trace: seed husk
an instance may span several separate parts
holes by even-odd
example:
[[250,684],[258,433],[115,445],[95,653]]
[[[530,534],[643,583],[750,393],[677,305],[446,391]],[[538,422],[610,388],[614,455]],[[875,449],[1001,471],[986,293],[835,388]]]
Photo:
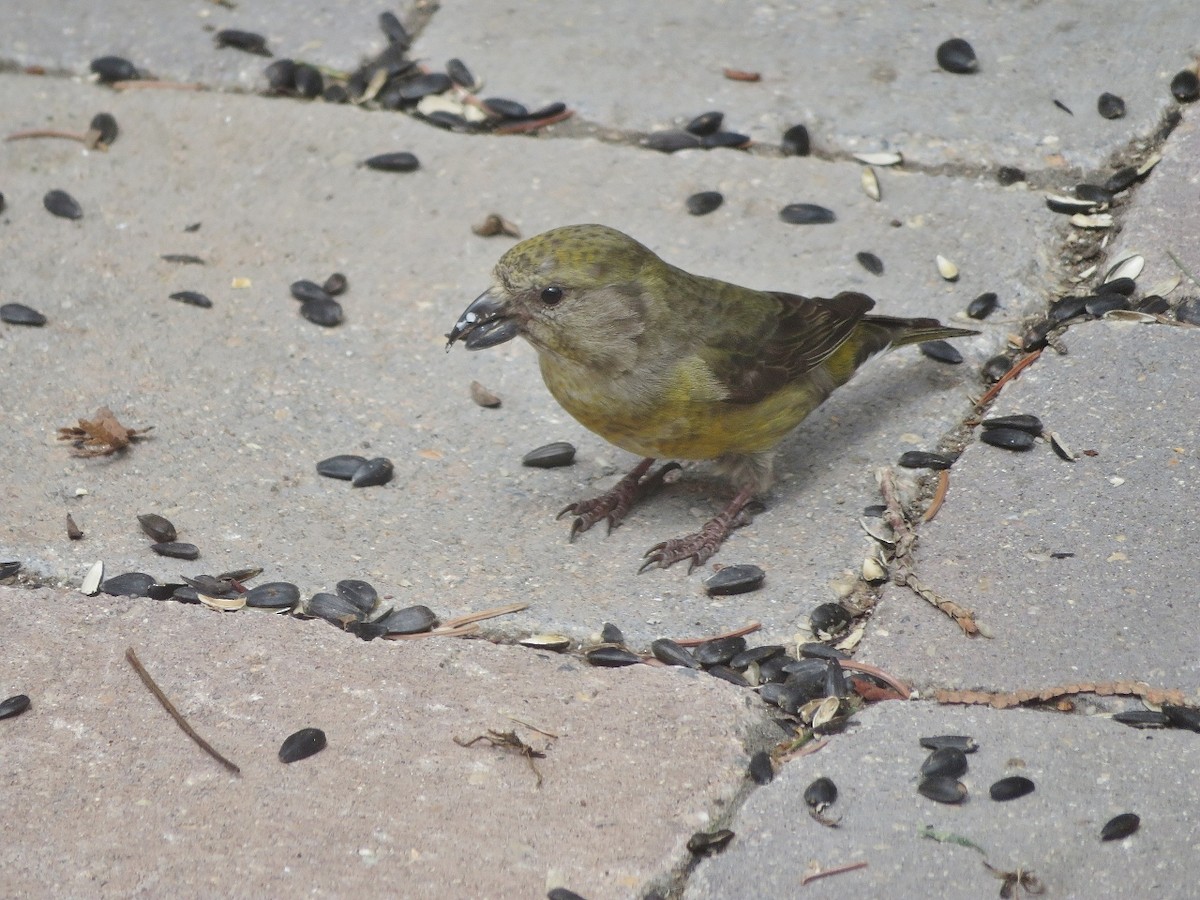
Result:
[[997,171],[997,181],[1003,186],[1008,186],[1026,180],[1026,173],[1022,170],[1018,168],[1009,166],[1002,166]]
[[585,657],[591,665],[603,667],[621,667],[640,663],[641,659],[638,655],[623,647],[611,646],[600,646],[587,651]]
[[625,638],[620,628],[614,624],[605,622],[602,626],[600,633],[600,641],[604,643],[622,645],[625,643]]
[[1106,119],[1118,119],[1124,117],[1126,110],[1125,101],[1120,97],[1108,92],[1103,92],[1099,97],[1097,103],[1097,108],[1099,115]]
[[713,212],[721,206],[724,198],[720,192],[714,191],[705,191],[691,194],[685,202],[688,213],[695,216],[701,216]]
[[339,272],[335,272],[329,275],[321,287],[328,296],[337,296],[342,294],[348,289],[348,281],[347,276]]
[[1112,716],[1113,720],[1131,727],[1142,729],[1149,728],[1166,728],[1170,723],[1170,719],[1164,712],[1146,709],[1138,709],[1119,712]]
[[[94,596],[99,590],[99,586],[103,578],[104,570],[103,561],[97,561],[88,570],[81,582],[80,592],[88,596]],[[9,562],[10,563],[0,563],[0,578],[15,575],[21,564]]]
[[971,736],[959,735],[939,735],[919,738],[920,747],[935,751],[944,748],[950,747],[958,749],[965,753],[973,753],[978,749],[978,745]]
[[651,651],[655,658],[667,665],[697,669],[701,667],[689,650],[671,639],[661,638],[652,642],[650,646]]
[[982,441],[990,445],[1013,451],[1028,451],[1035,445],[1035,437],[1027,432],[1017,429],[1000,427],[984,430],[980,436]]
[[919,346],[921,353],[927,357],[946,364],[960,364],[964,361],[961,352],[947,341],[943,340],[923,341]]
[[704,581],[705,591],[711,596],[739,594],[755,590],[762,585],[765,578],[765,573],[760,567],[750,564],[724,566]]
[[968,764],[964,751],[956,747],[942,747],[931,752],[921,767],[920,772],[923,777],[939,777],[958,778],[967,772]]
[[173,541],[171,542],[160,542],[152,544],[150,549],[161,556],[186,560],[194,560],[199,558],[200,552],[197,546],[190,543]]
[[699,148],[701,144],[701,138],[685,131],[671,131],[653,132],[640,141],[641,145],[649,149],[657,150],[664,153],[673,153],[681,150]]
[[71,195],[64,191],[55,189],[48,192],[43,199],[44,206],[52,215],[73,220],[79,220],[84,214],[81,206]]
[[900,153],[893,151],[876,151],[874,152],[865,152],[853,154],[853,159],[866,165],[885,167],[899,165],[904,160]]
[[222,29],[215,34],[214,39],[215,46],[219,49],[229,47],[241,50],[248,53],[268,57],[273,55],[267,46],[266,38],[262,35],[257,33],[235,29]]
[[363,164],[368,168],[380,171],[395,172],[411,172],[419,169],[419,160],[413,153],[405,151],[380,154],[367,159]]
[[799,123],[789,128],[784,132],[781,142],[781,150],[784,156],[808,156],[811,151],[811,146],[809,133],[805,125]]
[[98,76],[98,81],[102,84],[111,84],[116,82],[138,80],[141,76],[138,70],[129,60],[115,56],[106,56],[91,60],[90,70]]
[[936,59],[938,64],[943,70],[956,74],[968,74],[976,72],[979,67],[978,59],[972,46],[963,38],[952,38],[939,45],[936,51]]
[[873,168],[868,165],[860,171],[860,184],[865,194],[871,199],[875,201],[881,201],[881,190],[878,178]]
[[295,762],[316,754],[327,746],[326,734],[320,729],[312,727],[306,727],[292,734],[283,742],[278,753],[279,760],[285,764]]
[[817,778],[806,787],[803,796],[804,801],[813,811],[821,812],[836,801],[839,792],[836,785],[830,778],[822,776]]
[[728,845],[735,835],[733,831],[726,829],[721,829],[710,833],[702,832],[695,833],[687,842],[687,850],[696,855],[709,856],[721,851]]
[[1182,103],[1191,103],[1200,97],[1200,79],[1195,72],[1188,68],[1177,73],[1170,82],[1170,90],[1175,99]]
[[1097,205],[1095,201],[1058,194],[1047,193],[1045,197],[1047,207],[1054,212],[1062,214],[1071,214],[1084,213],[1094,210]]
[[544,633],[538,633],[529,636],[519,641],[521,645],[536,649],[558,652],[564,651],[570,648],[572,642],[570,637],[563,635]]
[[1200,709],[1174,704],[1162,704],[1162,711],[1169,719],[1173,727],[1189,730],[1200,733]]
[[872,274],[880,277],[884,271],[884,265],[881,259],[876,255],[868,251],[861,251],[856,254],[856,259],[862,267]]
[[1105,208],[1113,199],[1113,193],[1102,186],[1088,183],[1080,183],[1075,186],[1074,193],[1078,199],[1094,203],[1097,209]]
[[1120,839],[1130,836],[1140,828],[1140,817],[1134,813],[1122,813],[1109,820],[1102,828],[1100,837],[1102,841],[1108,841]]
[[927,798],[943,804],[957,804],[963,802],[967,795],[967,789],[960,781],[950,777],[933,777],[922,780],[918,786],[918,792]]
[[568,442],[562,441],[544,445],[526,453],[522,459],[522,464],[529,467],[546,468],[551,468],[567,466],[573,463],[576,451],[575,447]]
[[156,542],[170,542],[176,540],[177,534],[175,526],[166,518],[157,514],[140,514],[137,518],[140,526],[146,535]]
[[996,293],[992,292],[986,292],[973,299],[968,305],[966,311],[967,316],[973,319],[980,320],[984,319],[994,311],[998,304],[998,298]]
[[342,454],[327,458],[317,463],[316,470],[321,476],[343,480],[351,480],[359,469],[367,460],[362,456]]
[[0,719],[4,719],[17,716],[29,709],[31,705],[31,701],[27,694],[19,694],[8,697],[0,704]]
[[45,325],[48,320],[45,315],[24,304],[16,303],[0,304],[0,321],[9,324],[39,327]]
[[323,327],[334,327],[340,324],[344,318],[344,311],[340,303],[332,298],[304,300],[299,309],[301,315],[310,322]]
[[1055,97],[1052,101],[1055,106],[1069,115],[1074,116],[1073,111],[1064,103]]
[[947,258],[939,254],[936,256],[935,261],[939,274],[944,280],[953,282],[958,280],[959,276],[959,270],[957,266]]
[[775,777],[774,765],[769,753],[765,751],[757,751],[750,759],[748,770],[750,778],[758,785],[765,785],[770,783]]
[[415,605],[393,610],[376,622],[388,634],[408,634],[423,633],[429,631],[438,624],[438,619],[435,613],[426,606],[422,605]]
[[99,586],[100,591],[111,596],[122,596],[141,597],[148,596],[147,592],[150,587],[156,583],[154,577],[145,573],[131,572],[115,576],[104,580]]
[[270,582],[256,586],[245,594],[246,605],[253,608],[276,609],[287,609],[294,608],[300,601],[300,593],[298,588],[295,584],[287,582]]
[[848,610],[836,603],[827,603],[816,606],[810,613],[809,618],[811,627],[814,633],[819,634],[835,635],[845,630],[851,624],[852,616]]
[[318,592],[300,604],[297,611],[303,615],[320,618],[344,630],[351,624],[362,621],[364,617],[362,611],[352,603],[337,594],[330,592]]
[[785,206],[779,213],[781,220],[789,224],[797,225],[826,224],[836,221],[836,216],[834,212],[820,205],[809,203],[795,203]]
[[80,540],[85,536],[76,523],[71,514],[67,514],[66,519],[66,527],[68,538],[73,541]]
[[502,235],[519,238],[521,233],[517,225],[496,213],[489,213],[481,223],[472,226],[472,232],[478,236],[487,237]]
[[733,657],[746,650],[746,639],[740,636],[720,638],[707,641],[696,647],[693,653],[694,657],[699,664],[705,668],[721,664],[727,664]]
[[201,293],[193,291],[179,291],[169,295],[169,299],[175,300],[183,303],[201,308],[211,308],[213,304],[210,298]]
[[1122,293],[1131,294],[1135,286],[1134,281],[1143,271],[1145,262],[1144,256],[1135,253],[1122,258],[1112,266],[1105,276],[1103,290],[1114,290],[1118,288],[1108,286],[1120,283],[1121,284],[1129,283],[1128,289],[1121,289]]
[[498,408],[501,404],[501,399],[479,382],[473,380],[470,385],[470,395],[472,400],[478,405],[485,408]]
[[1026,432],[1037,437],[1044,432],[1044,426],[1040,418],[1032,414],[1015,414],[1011,415],[992,417],[983,420],[980,424],[984,430],[995,428],[1010,428]]
[[394,472],[393,462],[384,457],[378,457],[366,461],[357,469],[351,479],[351,483],[353,487],[381,486],[387,483],[392,479]]
[[1112,227],[1114,220],[1111,214],[1105,213],[1100,213],[1089,215],[1085,215],[1080,213],[1071,216],[1069,220],[1071,225],[1083,229],[1102,229]]
[[1035,790],[1035,783],[1027,777],[1016,775],[1003,778],[993,783],[988,790],[993,800],[1002,802],[1020,798],[1029,794]]
[[954,459],[944,454],[926,451],[905,451],[899,458],[898,465],[905,468],[942,470],[951,468]]
[[295,69],[293,78],[296,95],[306,99],[312,99],[321,95],[324,89],[324,81],[323,76],[317,68],[308,64],[299,64]]
[[711,111],[700,115],[691,120],[685,127],[685,131],[700,137],[711,135],[719,130],[723,122],[724,116],[723,112]]

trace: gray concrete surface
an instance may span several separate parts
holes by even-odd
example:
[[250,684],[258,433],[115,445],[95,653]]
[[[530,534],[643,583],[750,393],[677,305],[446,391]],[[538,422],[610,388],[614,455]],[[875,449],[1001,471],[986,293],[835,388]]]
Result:
[[[347,577],[368,578],[398,605],[424,602],[445,618],[521,600],[530,608],[485,625],[496,643],[550,630],[587,642],[605,620],[620,624],[632,647],[762,623],[754,642],[805,638],[808,610],[843,593],[871,548],[858,517],[878,496],[873,473],[907,450],[967,445],[940,514],[920,531],[916,571],[934,589],[976,610],[992,638],[970,640],[913,594],[886,587],[859,654],[921,689],[1010,690],[1129,679],[1200,699],[1189,641],[1195,614],[1180,573],[1197,507],[1193,327],[1092,322],[1076,325],[998,398],[992,413],[1036,412],[1086,458],[1069,465],[1041,446],[1023,457],[971,442],[979,367],[1085,270],[1136,249],[1147,257],[1140,290],[1199,262],[1194,111],[1157,146],[1174,105],[1166,85],[1196,49],[1183,2],[1140,7],[1076,2],[950,13],[922,4],[788,5],[595,8],[461,4],[394,8],[418,32],[411,54],[435,67],[459,55],[488,83],[482,94],[569,103],[577,117],[534,138],[449,134],[399,114],[256,96],[266,59],[212,47],[210,26],[262,30],[275,52],[346,70],[384,46],[374,15],[339,3],[84,4],[62,0],[19,10],[0,51],[0,127],[84,130],[94,112],[114,113],[122,134],[107,154],[52,140],[0,143],[0,303],[27,302],[50,318],[42,330],[0,325],[1,557],[24,565],[0,601],[10,652],[0,666],[0,695],[30,693],[33,709],[3,722],[4,820],[21,824],[0,860],[20,895],[536,896],[565,885],[587,897],[797,895],[804,866],[868,859],[869,868],[811,883],[804,896],[980,896],[999,889],[970,850],[911,838],[923,821],[947,823],[987,848],[995,865],[1033,867],[1054,896],[1103,896],[1117,871],[1149,878],[1158,897],[1187,896],[1190,872],[1154,867],[1192,848],[1195,761],[1189,732],[1136,733],[1082,714],[1135,703],[1079,696],[1074,716],[904,702],[868,707],[822,752],[786,763],[776,784],[748,793],[746,759],[779,738],[770,707],[734,687],[676,671],[589,670],[580,658],[443,638],[366,645],[321,623],[82,595],[73,590],[93,561],[166,579],[255,565],[311,594]],[[609,486],[634,461],[571,421],[544,391],[528,346],[444,354],[444,336],[512,240],[470,233],[490,211],[516,221],[526,235],[571,222],[600,221],[631,233],[676,265],[754,286],[823,295],[850,288],[876,296],[880,312],[954,319],[979,292],[996,290],[1003,304],[951,368],[907,350],[878,360],[805,422],[780,450],[781,481],[754,523],[734,534],[714,562],[760,564],[768,581],[756,594],[710,599],[682,568],[634,575],[646,547],[693,528],[727,501],[729,488],[699,464],[606,537],[597,530],[568,545],[558,508]],[[932,725],[978,738],[967,807],[931,811],[903,779],[921,762],[914,736]],[[1102,179],[1158,148],[1164,161],[1116,204],[1112,236],[1082,235],[1045,208],[1041,191]],[[710,109],[760,143],[753,150],[660,154],[637,147],[640,135]],[[104,405],[153,436],[121,457],[76,460],[54,432]],[[121,659],[131,643],[199,728],[245,767],[239,784],[185,741]],[[507,727],[508,716],[556,733],[538,792],[523,759],[448,740]],[[112,91],[86,81],[89,59],[109,52],[208,91]],[[1028,834],[990,811],[985,786],[1017,757],[1038,774]],[[346,272],[346,323],[328,331],[299,318],[288,284]],[[315,461],[345,451],[391,457],[397,476],[387,487],[358,490],[315,475]],[[799,797],[819,765],[843,787],[848,817],[836,833],[809,821]],[[153,556],[135,518],[148,510],[168,515],[203,556],[186,564]],[[289,729],[324,726],[331,748],[286,769],[273,756]],[[1132,783],[1145,827],[1120,845],[1097,845],[1093,832],[1124,805]],[[880,171],[882,201],[866,198],[851,152],[896,148],[906,164]],[[953,77],[932,62],[937,43],[958,34],[975,43],[982,70]],[[688,835],[722,825],[738,833],[727,853],[689,869]],[[572,468],[525,470],[519,457],[553,439],[580,447]],[[836,224],[802,229],[778,221],[781,206],[804,200],[835,209]],[[818,156],[782,159],[773,151],[783,127],[807,123]],[[402,149],[418,154],[421,170],[401,176],[361,168],[368,155]],[[72,192],[86,212],[76,223],[49,217],[40,200],[52,187]],[[684,197],[721,189],[726,205],[703,219],[684,213]],[[1100,91],[1124,95],[1128,116],[1107,122],[1094,109]],[[470,403],[473,378],[504,398],[496,411]],[[1025,167],[1031,181],[1001,188],[993,175],[1001,164]],[[183,288],[210,295],[210,311],[166,299]],[[868,275],[853,258],[865,249],[885,260],[883,277]],[[761,71],[757,84],[724,80],[723,66]],[[937,253],[960,266],[956,284],[938,278]],[[205,266],[166,263],[164,253],[198,254]],[[67,512],[86,537],[66,540]]]

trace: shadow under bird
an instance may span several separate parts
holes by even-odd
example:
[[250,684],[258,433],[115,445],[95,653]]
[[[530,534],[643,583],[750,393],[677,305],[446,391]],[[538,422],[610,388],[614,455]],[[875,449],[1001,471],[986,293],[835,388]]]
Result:
[[622,449],[645,458],[610,491],[598,497],[569,504],[559,515],[575,514],[570,538],[604,520],[616,527],[637,500],[654,491],[675,462],[649,473],[657,458],[715,460],[737,490],[731,502],[696,533],[658,543],[646,553],[640,571],[691,559],[689,571],[712,556],[733,529],[745,523],[746,504],[771,487],[773,451],[783,438],[871,357],[891,348],[933,340],[974,335],[976,331],[945,326],[933,319],[867,315],[876,303],[864,294],[845,291],[830,299],[751,289],[686,272],[669,264],[633,238],[603,225],[585,224],[553,229],[515,245],[496,263],[492,285],[466,309],[448,335],[447,349],[460,340],[471,351],[495,346],[521,335],[537,349],[542,377],[555,399],[581,424]]

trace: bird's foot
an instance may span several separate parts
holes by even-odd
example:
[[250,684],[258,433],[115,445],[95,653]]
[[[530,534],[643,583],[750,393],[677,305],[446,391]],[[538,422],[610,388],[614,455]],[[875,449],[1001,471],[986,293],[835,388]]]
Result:
[[664,476],[671,471],[682,467],[676,463],[666,463],[651,475],[645,476],[654,461],[652,457],[643,460],[608,492],[598,497],[575,502],[564,508],[556,518],[572,513],[576,516],[572,524],[569,540],[573,541],[577,534],[586,531],[602,520],[607,520],[609,532],[620,523],[635,503],[654,493],[662,485]]
[[697,532],[680,538],[674,538],[660,543],[648,550],[638,571],[639,575],[651,568],[666,568],[685,559],[690,559],[689,573],[713,556],[732,531],[749,523],[752,518],[746,514],[746,507],[752,496],[749,490],[740,491],[723,511],[710,520]]

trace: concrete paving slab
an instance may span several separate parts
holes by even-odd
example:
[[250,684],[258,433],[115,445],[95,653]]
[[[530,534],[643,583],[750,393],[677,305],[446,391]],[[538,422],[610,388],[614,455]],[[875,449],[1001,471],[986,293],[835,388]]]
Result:
[[[1045,896],[1080,898],[1107,897],[1127,888],[1148,896],[1184,898],[1193,892],[1183,871],[1195,852],[1195,777],[1200,766],[1200,744],[1195,733],[1174,731],[1139,732],[1105,719],[1020,710],[1006,712],[887,701],[859,714],[850,734],[834,738],[820,751],[788,764],[773,783],[754,792],[740,811],[728,851],[697,866],[683,896],[694,899],[757,896],[822,898],[903,897],[973,898],[998,896],[1002,881],[985,869],[983,859],[1004,871],[1031,870],[1044,886]],[[968,799],[960,806],[941,805],[918,795],[919,770],[927,755],[917,740],[936,734],[965,734],[974,737],[980,750],[968,756]],[[820,775],[834,780],[839,798],[824,814],[841,822],[835,830],[810,819],[802,796],[807,786]],[[1002,804],[989,798],[989,785],[1008,775],[1022,775],[1035,783],[1034,793]],[[1122,841],[1100,842],[1100,829],[1110,818],[1126,811],[1141,815],[1141,830]],[[859,862],[866,867],[800,885],[811,866],[826,869]],[[920,836],[925,828],[971,841],[986,851]]]
[[[28,694],[33,706],[21,716],[1,721],[0,810],[8,828],[0,853],[6,896],[284,896],[533,897],[566,885],[589,897],[627,897],[647,891],[684,862],[687,838],[722,816],[743,785],[748,748],[763,740],[765,719],[743,691],[706,676],[662,668],[595,669],[569,657],[452,638],[364,643],[319,621],[302,622],[252,610],[231,614],[168,603],[0,587],[0,615],[9,652],[0,671],[0,695]],[[149,693],[124,657],[129,647],[196,730],[242,770],[234,777],[190,742]],[[329,746],[313,757],[285,766],[276,756],[285,737],[303,727],[321,727]],[[523,755],[482,745],[456,746],[490,730],[511,731],[545,757],[535,760],[543,785]]]
[[[657,541],[690,531],[727,501],[728,488],[700,466],[605,538],[599,531],[567,544],[567,525],[552,518],[565,504],[607,488],[634,461],[576,425],[550,398],[523,343],[483,354],[443,353],[444,333],[487,282],[491,266],[512,240],[481,240],[469,226],[498,210],[532,233],[568,222],[596,220],[623,227],[681,266],[746,283],[827,295],[844,288],[869,290],[886,313],[952,317],[983,289],[999,289],[1007,316],[960,344],[973,364],[996,352],[1016,315],[1040,303],[1057,222],[1033,192],[969,180],[884,172],[881,204],[860,193],[858,164],[788,161],[807,174],[803,188],[774,161],[733,153],[669,157],[597,143],[454,136],[399,116],[253,97],[151,93],[119,95],[100,88],[9,76],[0,80],[14,128],[87,121],[98,108],[112,111],[124,130],[108,154],[86,153],[67,141],[19,141],[3,148],[14,179],[4,220],[3,299],[34,305],[51,319],[44,329],[3,328],[3,370],[22,402],[0,440],[22,463],[23,476],[4,485],[8,515],[0,526],[0,549],[35,573],[77,580],[98,557],[114,572],[143,571],[165,579],[256,565],[313,593],[344,577],[363,577],[449,615],[524,599],[532,611],[499,624],[509,635],[552,627],[580,637],[612,619],[642,648],[656,637],[713,633],[762,620],[769,641],[789,637],[812,606],[833,598],[830,582],[859,566],[866,544],[857,522],[862,506],[876,501],[872,470],[910,448],[931,448],[968,410],[974,368],[941,366],[910,350],[881,359],[810,418],[781,451],[782,479],[768,512],[729,541],[720,562],[754,561],[769,572],[768,588],[752,596],[709,601],[683,568],[635,576],[642,552]],[[54,432],[106,404],[130,427],[155,426],[153,437],[123,458],[74,460]],[[336,270],[349,274],[346,324],[328,331],[301,319],[286,285]],[[393,458],[397,477],[387,488],[360,490],[315,475],[316,460],[348,451]],[[196,565],[160,560],[151,553],[134,517],[147,511],[167,515],[204,554]],[[573,469],[523,470],[519,458],[535,446],[565,438],[581,448]],[[834,225],[801,229],[778,221],[778,206],[797,199],[826,203],[842,216]],[[714,185],[730,195],[732,209],[698,220],[680,208],[689,192]],[[357,164],[374,153],[413,150],[424,165],[409,176],[372,172]],[[86,211],[77,223],[47,216],[40,195],[53,187],[72,192]],[[466,396],[475,378],[505,398],[500,410],[479,410]],[[867,246],[886,260],[883,278],[868,275],[852,258]],[[166,299],[183,288],[209,294],[215,307],[204,311]],[[953,286],[935,274],[937,252],[956,260],[963,274]],[[89,537],[68,542],[62,522],[69,511]],[[165,263],[165,253],[197,253],[204,266]],[[980,214],[965,224],[961,210],[984,200]]]

